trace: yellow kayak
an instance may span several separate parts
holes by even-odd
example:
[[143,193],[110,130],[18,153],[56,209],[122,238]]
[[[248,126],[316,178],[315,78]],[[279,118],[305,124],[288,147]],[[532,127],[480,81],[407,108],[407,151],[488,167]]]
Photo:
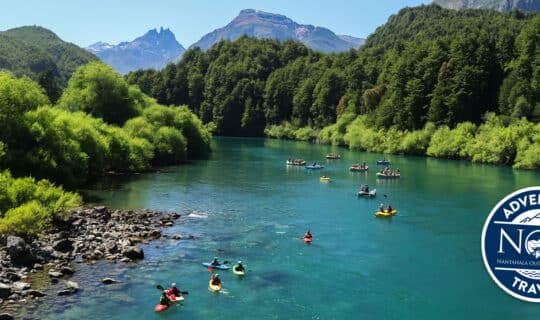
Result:
[[320,181],[323,182],[330,182],[330,177],[322,176],[321,178],[320,176]]
[[397,214],[397,210],[393,210],[390,212],[387,211],[389,210],[384,210],[384,212],[379,211],[375,213],[375,216],[378,217],[390,217],[396,214]]
[[209,285],[208,287],[210,291],[212,291],[216,292],[220,291],[222,287],[221,283],[218,285],[214,285],[212,284],[212,280],[209,281]]

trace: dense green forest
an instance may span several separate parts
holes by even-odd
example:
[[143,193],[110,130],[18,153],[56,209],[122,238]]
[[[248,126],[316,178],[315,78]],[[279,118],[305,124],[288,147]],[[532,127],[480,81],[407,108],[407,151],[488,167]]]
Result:
[[25,26],[0,32],[0,69],[8,70],[17,76],[25,75],[39,82],[45,89],[49,97],[54,103],[61,93],[61,88],[66,86],[69,79],[77,67],[86,64],[91,61],[98,61],[97,57],[85,50],[73,44],[65,42],[52,32],[44,28],[35,26]]
[[[403,9],[369,37],[362,48],[339,54],[322,54],[290,41],[262,40],[244,37],[234,42],[221,41],[205,52],[195,48],[187,51],[180,62],[169,65],[161,71],[141,70],[127,74],[126,79],[162,104],[186,104],[219,135],[266,136],[306,140],[318,139],[322,142],[348,146],[355,149],[381,152],[423,154],[440,157],[470,159],[474,161],[501,164],[512,164],[518,168],[540,168],[540,87],[540,14],[526,14],[516,11],[505,14],[489,10],[447,10],[434,5]],[[449,149],[448,139],[453,139],[454,148]]]
[[52,104],[40,85],[27,77],[18,78],[9,72],[0,72],[0,122],[2,126],[0,133],[0,171],[0,236],[7,232],[31,235],[50,225],[51,221],[67,209],[81,204],[81,199],[78,195],[64,191],[58,184],[71,188],[84,184],[91,177],[110,172],[141,172],[149,169],[154,165],[178,164],[189,159],[206,158],[210,152],[210,134],[194,113],[184,106],[165,107],[143,94],[137,87],[128,85],[124,79],[110,67],[97,61],[77,68],[57,104]]

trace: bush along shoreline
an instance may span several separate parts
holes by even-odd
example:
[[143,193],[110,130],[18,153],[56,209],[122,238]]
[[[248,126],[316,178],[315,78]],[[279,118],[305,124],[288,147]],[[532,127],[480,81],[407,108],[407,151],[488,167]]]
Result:
[[[60,296],[75,294],[80,289],[79,284],[69,279],[76,271],[75,263],[94,263],[100,260],[129,263],[144,259],[144,250],[139,246],[162,237],[162,228],[173,226],[181,215],[174,212],[167,213],[145,209],[137,210],[114,210],[101,205],[70,210],[65,216],[54,219],[49,229],[30,238],[11,235],[2,236],[3,243],[0,247],[0,308],[7,310],[21,304],[27,305],[52,292]],[[30,275],[45,269],[50,280],[50,288],[34,288],[27,281]],[[173,235],[171,239],[178,240],[195,239],[192,235]],[[104,285],[116,282],[115,278],[106,278],[101,281]]]
[[337,123],[326,127],[318,132],[308,127],[297,128],[287,122],[266,128],[265,133],[269,138],[288,139],[303,141],[316,141],[326,144],[345,146],[352,150],[392,154],[398,154],[428,156],[437,158],[469,160],[473,162],[502,165],[509,165],[516,169],[540,169],[540,124],[536,124],[525,119],[513,119],[503,116],[498,116],[493,113],[486,113],[483,124],[477,125],[470,122],[462,122],[451,128],[445,125],[437,127],[432,123],[428,122],[423,129],[411,131],[399,129],[395,126],[381,129],[368,125],[367,116],[343,115],[339,117]]

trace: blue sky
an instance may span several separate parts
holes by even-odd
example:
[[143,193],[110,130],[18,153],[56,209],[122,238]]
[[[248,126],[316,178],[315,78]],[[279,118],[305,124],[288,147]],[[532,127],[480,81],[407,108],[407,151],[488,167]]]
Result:
[[275,13],[284,14],[299,23],[326,27],[338,34],[346,34],[365,38],[379,26],[385,23],[389,16],[396,13],[403,7],[430,3],[430,0],[411,0],[351,1],[339,0],[328,1],[290,0],[241,0],[220,1],[200,0],[196,1],[170,0],[85,0],[2,0],[0,14],[0,30],[26,25],[38,25],[52,30],[65,40],[84,47],[99,41],[116,44],[122,41],[130,41],[143,34],[150,29],[162,26],[170,28],[183,46],[187,47],[198,40],[207,33],[226,24],[236,16],[241,9],[250,8]]

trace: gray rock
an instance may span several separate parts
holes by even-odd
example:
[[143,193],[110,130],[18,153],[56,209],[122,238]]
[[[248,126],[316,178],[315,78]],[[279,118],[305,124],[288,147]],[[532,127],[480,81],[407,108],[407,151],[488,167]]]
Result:
[[12,272],[7,272],[5,275],[6,278],[12,281],[17,281],[21,279],[21,276],[19,274]]
[[49,271],[48,273],[49,277],[54,278],[59,278],[63,276],[64,275],[60,272],[56,271]]
[[144,259],[144,253],[142,249],[136,246],[128,246],[130,247],[125,247],[123,251],[122,252],[123,256],[133,260]]
[[35,257],[31,254],[30,248],[22,238],[14,236],[8,236],[7,243],[6,247],[9,254],[13,263],[26,265],[31,264],[35,261]]
[[75,293],[79,290],[79,286],[77,282],[71,281],[66,281],[65,284],[65,288],[57,293],[60,296],[70,295]]
[[37,270],[41,270],[43,269],[43,265],[38,263],[36,263],[35,265],[34,263],[33,269]]
[[62,267],[60,271],[63,275],[70,275],[74,273],[75,272],[72,268],[68,267]]
[[67,252],[72,250],[73,248],[73,243],[71,240],[67,239],[60,239],[62,240],[55,241],[52,246],[54,250],[62,252]]
[[36,290],[28,290],[27,292],[26,290],[26,295],[28,295],[34,297],[42,297],[46,295],[46,294],[40,291]]
[[2,283],[0,283],[0,298],[3,299],[8,298],[11,294],[11,288],[9,285]]
[[31,285],[29,283],[23,282],[14,282],[12,285],[12,290],[15,291],[21,291],[26,290],[31,288]]
[[104,278],[102,281],[102,283],[108,285],[106,284],[110,284],[117,283],[118,281],[112,278]]
[[73,281],[66,281],[66,288],[71,289],[75,289],[73,290],[78,291],[79,289],[79,284],[77,282]]

